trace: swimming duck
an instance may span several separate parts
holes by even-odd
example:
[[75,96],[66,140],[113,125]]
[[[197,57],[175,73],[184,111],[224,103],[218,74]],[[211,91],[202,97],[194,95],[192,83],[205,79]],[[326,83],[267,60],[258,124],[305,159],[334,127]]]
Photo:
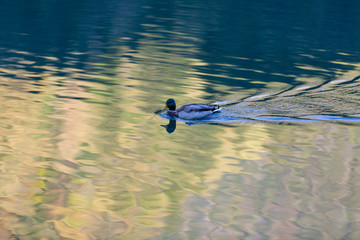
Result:
[[167,112],[168,115],[174,117],[189,120],[201,119],[215,112],[220,111],[220,107],[221,106],[217,105],[199,104],[199,103],[188,104],[184,105],[177,109],[176,110],[176,105],[175,100],[170,98],[166,101],[166,105],[165,106],[162,110],[170,109]]

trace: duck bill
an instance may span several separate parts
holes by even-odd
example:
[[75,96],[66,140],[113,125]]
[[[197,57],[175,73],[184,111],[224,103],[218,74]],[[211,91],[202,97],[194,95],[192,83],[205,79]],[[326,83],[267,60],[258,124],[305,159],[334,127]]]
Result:
[[168,106],[165,105],[161,110],[162,111],[166,110],[167,108],[168,110]]

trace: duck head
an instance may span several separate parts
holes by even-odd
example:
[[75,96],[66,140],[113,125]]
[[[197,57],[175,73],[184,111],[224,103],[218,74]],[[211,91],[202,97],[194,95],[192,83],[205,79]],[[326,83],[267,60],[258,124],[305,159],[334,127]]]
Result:
[[165,109],[174,110],[172,111],[176,110],[176,104],[174,99],[171,98],[166,101],[166,105],[165,106],[162,110],[167,110]]

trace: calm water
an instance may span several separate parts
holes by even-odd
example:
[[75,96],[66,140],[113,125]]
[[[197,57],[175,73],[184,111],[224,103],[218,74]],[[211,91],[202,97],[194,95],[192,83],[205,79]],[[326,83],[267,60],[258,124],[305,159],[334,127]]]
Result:
[[[360,239],[360,27],[360,1],[265,1],[212,0],[144,1],[92,1],[14,1],[2,1],[0,12],[0,239],[130,239],[252,239]],[[178,105],[194,102],[217,103],[222,104],[222,112],[196,122],[170,121],[164,114],[156,114],[170,96],[176,100]]]

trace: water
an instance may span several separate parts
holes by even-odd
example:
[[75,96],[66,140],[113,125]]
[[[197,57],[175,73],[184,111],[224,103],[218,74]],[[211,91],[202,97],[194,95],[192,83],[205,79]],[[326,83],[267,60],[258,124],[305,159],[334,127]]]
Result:
[[[359,166],[360,147],[359,108],[360,60],[359,3],[334,1],[202,1],[190,0],[168,1],[5,1],[0,9],[0,217],[0,239],[202,239],[360,239],[360,217]],[[163,114],[155,114],[171,96],[179,105],[195,102],[222,104],[222,111],[204,119],[194,121],[170,120]]]

